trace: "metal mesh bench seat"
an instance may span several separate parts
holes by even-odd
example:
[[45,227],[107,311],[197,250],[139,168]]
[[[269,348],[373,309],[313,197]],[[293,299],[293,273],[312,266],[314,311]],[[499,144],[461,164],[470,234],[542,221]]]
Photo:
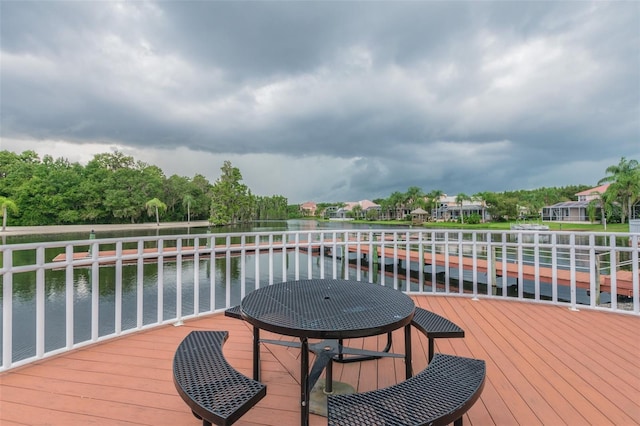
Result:
[[475,402],[479,397],[485,382],[485,361],[442,354],[436,354],[426,369],[405,381],[389,387],[368,392],[342,395],[328,395],[328,426],[356,426],[373,425],[396,426],[427,425],[444,425],[454,422],[458,426],[462,426],[462,416]]
[[212,424],[221,425],[231,425],[266,395],[266,386],[260,382],[250,379],[230,366],[223,354],[222,347],[228,336],[228,331],[192,331],[179,345],[175,354],[173,364],[173,373],[174,383],[179,394],[189,406],[196,417],[202,419],[203,425],[208,426]]
[[413,319],[411,324],[414,326],[428,337],[428,351],[429,361],[433,360],[434,352],[434,340],[437,338],[464,338],[464,330],[449,320],[439,315],[427,310],[417,307],[416,307]]
[[236,305],[229,308],[225,310],[224,314],[225,316],[237,319],[242,319],[242,317],[240,311],[240,305]]

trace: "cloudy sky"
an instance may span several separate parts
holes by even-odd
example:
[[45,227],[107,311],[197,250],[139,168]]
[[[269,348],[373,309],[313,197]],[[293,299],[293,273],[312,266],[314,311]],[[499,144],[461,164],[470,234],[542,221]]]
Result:
[[162,169],[167,176],[203,174],[214,183],[225,159],[240,169],[246,184],[258,195],[285,195],[290,203],[374,199],[414,186],[456,194],[597,183],[621,157],[640,159],[640,2],[519,2],[434,2],[156,1],[1,1],[0,6],[0,149],[21,152],[28,149],[86,164],[95,154],[117,150]]

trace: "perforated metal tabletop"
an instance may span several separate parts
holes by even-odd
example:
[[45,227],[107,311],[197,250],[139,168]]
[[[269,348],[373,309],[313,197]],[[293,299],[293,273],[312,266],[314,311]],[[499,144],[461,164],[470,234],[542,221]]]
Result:
[[323,279],[315,279],[280,283],[258,289],[247,295],[241,302],[241,313],[246,320],[259,328],[280,334],[308,338],[337,339],[361,337],[382,334],[399,328],[410,323],[415,309],[413,300],[400,291],[379,285],[354,281]]

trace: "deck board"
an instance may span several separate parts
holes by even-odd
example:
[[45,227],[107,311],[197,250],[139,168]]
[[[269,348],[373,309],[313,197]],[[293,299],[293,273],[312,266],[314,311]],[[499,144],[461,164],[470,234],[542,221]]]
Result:
[[[640,368],[637,361],[640,354],[640,317],[590,310],[571,311],[565,307],[508,300],[483,299],[475,301],[465,297],[445,296],[414,296],[417,305],[449,318],[465,330],[465,339],[436,339],[436,351],[484,359],[487,363],[487,381],[480,399],[464,417],[465,425],[554,425],[558,424],[631,425],[640,424]],[[201,425],[178,395],[173,384],[171,367],[175,348],[191,330],[230,330],[230,338],[224,346],[225,355],[236,369],[248,375],[252,372],[251,330],[247,323],[220,314],[189,321],[179,327],[165,326],[89,346],[0,374],[0,424],[5,425],[101,425]],[[267,396],[236,423],[245,426],[299,424],[299,349],[262,344],[262,379],[267,385]],[[360,392],[386,386],[404,378],[403,359],[388,359],[334,365],[334,378],[351,384]],[[425,368],[427,361],[427,339],[413,328],[413,350],[414,372]],[[382,348],[387,343],[384,336],[348,341],[351,346]],[[404,341],[399,329],[394,335],[392,351],[402,350]],[[311,425],[326,425],[326,419],[312,414]],[[263,338],[292,339],[263,332]]]

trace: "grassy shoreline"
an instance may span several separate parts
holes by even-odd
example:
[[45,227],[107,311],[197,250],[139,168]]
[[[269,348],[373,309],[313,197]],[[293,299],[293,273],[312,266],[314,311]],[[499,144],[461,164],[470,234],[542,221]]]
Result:
[[[398,225],[411,226],[415,228],[436,229],[467,229],[471,230],[475,229],[480,230],[511,230],[511,225],[518,222],[491,222],[479,224],[462,224],[455,222],[426,222],[420,225],[414,225],[409,221],[377,221],[353,220],[352,223],[364,224],[387,225]],[[607,224],[607,229],[605,230],[603,225],[598,223],[593,224],[589,223],[547,222],[542,222],[542,224],[547,225],[551,231],[570,231],[593,232],[629,232],[629,223],[621,224]]]
[[[57,233],[89,232],[93,229],[97,232],[104,231],[135,229],[156,229],[161,228],[165,229],[178,228],[206,227],[210,224],[206,221],[178,222],[160,222],[159,226],[155,222],[147,223],[125,224],[99,224],[77,225],[29,226],[21,226],[7,227],[5,231],[0,230],[0,234],[5,236],[14,235],[46,234]],[[435,229],[502,230],[510,230],[511,223],[506,222],[477,224],[463,224],[452,222],[430,222],[419,225],[414,225],[409,221],[377,221],[355,220],[348,223],[388,226],[409,226],[414,228]],[[608,224],[606,231],[601,224],[591,224],[544,222],[544,224],[549,226],[551,231],[610,232],[629,232],[629,224]],[[310,220],[316,220],[326,222],[330,221],[317,218],[310,218]]]
[[158,225],[154,222],[147,223],[125,224],[99,224],[77,225],[62,225],[40,226],[23,226],[7,227],[5,231],[0,231],[0,235],[8,236],[13,235],[47,234],[56,233],[70,233],[83,232],[90,233],[92,229],[97,232],[104,231],[110,231],[136,229],[163,229],[180,228],[203,227],[207,227],[210,223],[206,221],[178,222],[162,222]]

